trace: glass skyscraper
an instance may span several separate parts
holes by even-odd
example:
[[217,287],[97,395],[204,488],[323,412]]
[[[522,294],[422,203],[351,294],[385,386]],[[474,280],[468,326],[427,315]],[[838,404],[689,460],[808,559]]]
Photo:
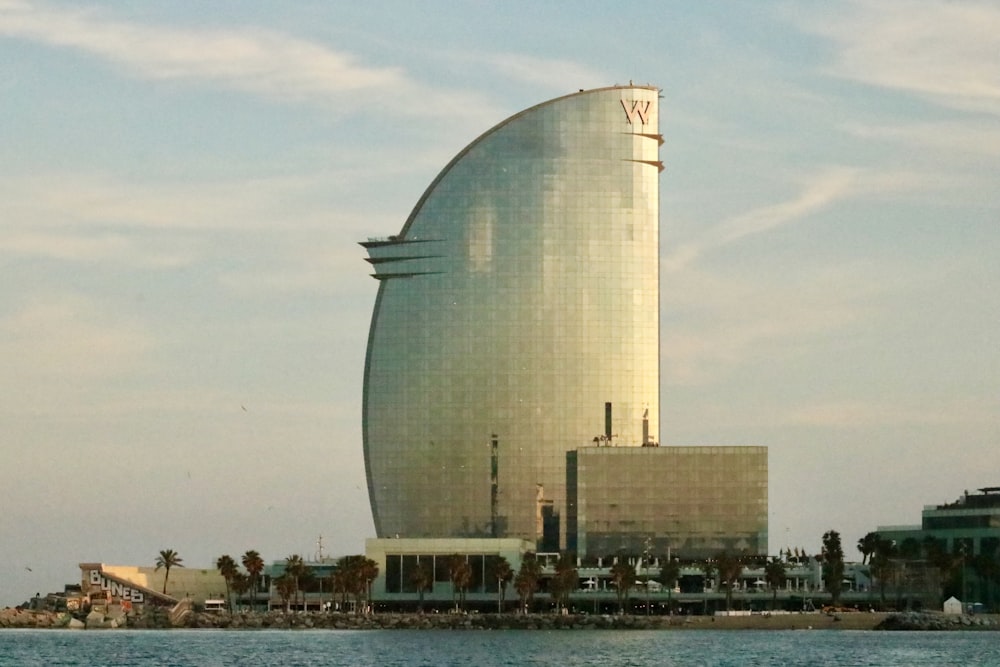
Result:
[[657,87],[629,85],[582,91],[531,107],[496,125],[467,146],[434,179],[397,235],[363,242],[380,285],[371,322],[364,378],[363,439],[370,499],[378,537],[516,537],[533,540],[544,549],[566,546],[566,454],[596,441],[614,446],[637,446],[657,438],[659,409],[658,178],[660,173]]

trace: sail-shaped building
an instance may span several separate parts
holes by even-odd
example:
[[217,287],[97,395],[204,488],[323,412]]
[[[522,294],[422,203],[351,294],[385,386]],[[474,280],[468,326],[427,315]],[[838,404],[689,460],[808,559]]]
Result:
[[469,144],[434,178],[397,235],[363,242],[379,286],[368,339],[363,398],[363,443],[370,499],[378,537],[504,537],[528,539],[544,549],[566,547],[567,452],[589,445],[640,446],[657,440],[659,407],[658,182],[660,173],[658,115],[658,88],[630,85],[582,91],[539,104],[504,120]]

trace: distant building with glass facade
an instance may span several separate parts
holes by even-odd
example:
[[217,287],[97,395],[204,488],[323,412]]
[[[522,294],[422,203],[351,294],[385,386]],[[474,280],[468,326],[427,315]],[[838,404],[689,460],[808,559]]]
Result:
[[531,540],[541,549],[559,549],[566,544],[566,453],[599,438],[617,445],[638,445],[657,438],[659,409],[658,184],[659,171],[658,88],[629,85],[582,91],[529,108],[496,125],[465,148],[434,179],[397,235],[363,242],[380,285],[371,322],[364,375],[363,443],[370,500],[378,537],[507,537]]
[[567,452],[568,506],[568,549],[582,556],[612,556],[618,553],[668,555],[687,560],[700,560],[714,557],[724,551],[736,554],[766,555],[768,543],[768,472],[767,449],[763,447],[592,447]]
[[962,553],[969,557],[983,555],[993,559],[1000,557],[1000,487],[986,487],[972,494],[967,491],[953,503],[927,506],[922,510],[921,524],[912,526],[879,526],[877,532],[881,538],[894,542],[902,554],[916,556],[932,542],[936,543],[939,549],[948,553]]
[[894,526],[878,526],[877,537],[890,545],[889,559],[894,564],[888,578],[897,589],[902,588],[908,595],[923,599],[925,604],[936,607],[951,595],[967,604],[984,603],[995,607],[997,584],[994,573],[1000,554],[1000,487],[985,487],[972,494],[966,491],[955,502],[923,507],[920,525]]

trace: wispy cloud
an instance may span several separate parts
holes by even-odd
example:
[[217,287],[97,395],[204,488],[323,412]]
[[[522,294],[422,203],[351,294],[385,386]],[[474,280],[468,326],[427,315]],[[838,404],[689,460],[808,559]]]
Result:
[[[670,386],[699,385],[720,381],[720,377],[743,365],[753,364],[764,357],[777,366],[802,353],[809,342],[851,326],[864,315],[864,306],[845,302],[830,291],[828,285],[802,284],[793,289],[749,284],[747,280],[727,281],[706,276],[673,284],[672,291],[689,293],[689,301],[698,301],[699,313],[694,316],[678,315],[662,332],[664,380]],[[666,308],[672,308],[672,299],[668,298]],[[686,306],[678,306],[677,311],[687,310]]]
[[821,17],[810,16],[797,21],[803,29],[829,38],[839,49],[830,70],[834,75],[878,86],[913,92],[944,106],[1000,114],[1000,6],[987,2],[886,0],[881,2],[854,1],[846,5],[848,11],[832,18],[825,10]]
[[139,243],[135,238],[118,233],[81,234],[67,230],[62,232],[54,231],[14,233],[7,236],[4,243],[4,253],[21,257],[42,258],[81,263],[118,262],[131,266],[150,268],[168,268],[188,264],[192,259],[191,246],[171,248],[178,245],[175,240],[164,244],[162,239],[156,245]]
[[948,261],[925,263],[915,267],[901,263],[871,262],[861,259],[830,264],[807,264],[794,274],[738,271],[731,273],[692,267],[671,277],[669,289],[664,291],[662,308],[667,314],[661,334],[665,385],[694,386],[716,383],[725,386],[725,377],[736,370],[766,362],[771,368],[792,367],[815,362],[814,349],[831,350],[831,345],[866,337],[905,294],[921,290],[923,283],[948,272]]
[[901,405],[895,402],[885,403],[849,400],[807,405],[791,410],[778,420],[786,424],[822,427],[864,429],[882,426],[917,425],[994,425],[998,423],[995,402],[974,398],[952,398],[932,402],[933,407]]
[[462,55],[463,61],[477,63],[494,71],[498,76],[521,83],[541,86],[566,93],[579,88],[588,88],[606,86],[613,82],[608,81],[605,74],[574,61],[563,59],[546,59],[515,53],[484,54],[478,53],[467,53]]
[[891,125],[852,123],[845,124],[843,128],[847,133],[865,140],[879,140],[934,151],[950,163],[958,162],[980,166],[979,159],[983,156],[1000,157],[1000,124],[985,117],[978,121],[966,120],[962,122],[949,121],[909,123],[898,123]]
[[[147,25],[117,20],[104,11],[56,8],[20,0],[0,0],[0,35],[88,53],[126,69],[137,77],[155,80],[185,80],[200,81],[284,101],[306,101],[324,104],[343,113],[370,113],[375,110],[391,114],[439,114],[442,107],[450,108],[452,114],[477,115],[494,113],[488,103],[478,96],[460,91],[436,89],[421,83],[398,67],[374,67],[361,64],[355,56],[319,44],[263,28],[225,29],[189,29]],[[364,92],[366,102],[349,104],[351,96]],[[393,104],[371,105],[372,99]]]
[[341,185],[329,174],[190,183],[162,182],[153,184],[134,182],[103,173],[52,172],[48,174],[9,178],[0,183],[0,218],[7,230],[18,229],[35,231],[42,227],[56,228],[105,227],[205,230],[248,230],[274,227],[291,216],[295,218],[295,228],[327,227],[341,215],[350,216],[350,212],[323,210],[322,215],[314,209],[307,214],[301,209],[291,213],[288,203],[304,199],[327,186],[331,190]]
[[683,270],[705,253],[713,249],[733,243],[746,237],[756,235],[799,221],[839,200],[857,192],[859,170],[843,167],[825,170],[809,180],[798,195],[792,199],[752,210],[730,218],[710,229],[699,238],[679,245],[676,250],[661,262],[661,269],[668,273]]
[[[45,177],[12,178],[0,184],[0,225],[5,241],[0,247],[0,261],[42,260],[86,270],[116,271],[138,269],[154,272],[210,263],[221,287],[239,296],[258,298],[263,294],[341,291],[355,280],[366,280],[361,250],[355,244],[370,228],[399,226],[398,220],[387,220],[377,211],[362,211],[346,206],[332,211],[328,204],[331,175],[261,179],[245,182],[136,184],[109,176],[64,173]],[[245,262],[253,257],[253,267]]]

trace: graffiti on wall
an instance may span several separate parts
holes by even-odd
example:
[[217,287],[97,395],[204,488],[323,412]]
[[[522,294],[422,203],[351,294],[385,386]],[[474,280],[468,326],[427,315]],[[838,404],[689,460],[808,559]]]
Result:
[[134,603],[140,603],[144,602],[144,593],[140,590],[117,581],[107,578],[98,570],[89,570],[89,583],[93,586],[99,586],[101,590],[108,592],[112,598],[116,598]]

